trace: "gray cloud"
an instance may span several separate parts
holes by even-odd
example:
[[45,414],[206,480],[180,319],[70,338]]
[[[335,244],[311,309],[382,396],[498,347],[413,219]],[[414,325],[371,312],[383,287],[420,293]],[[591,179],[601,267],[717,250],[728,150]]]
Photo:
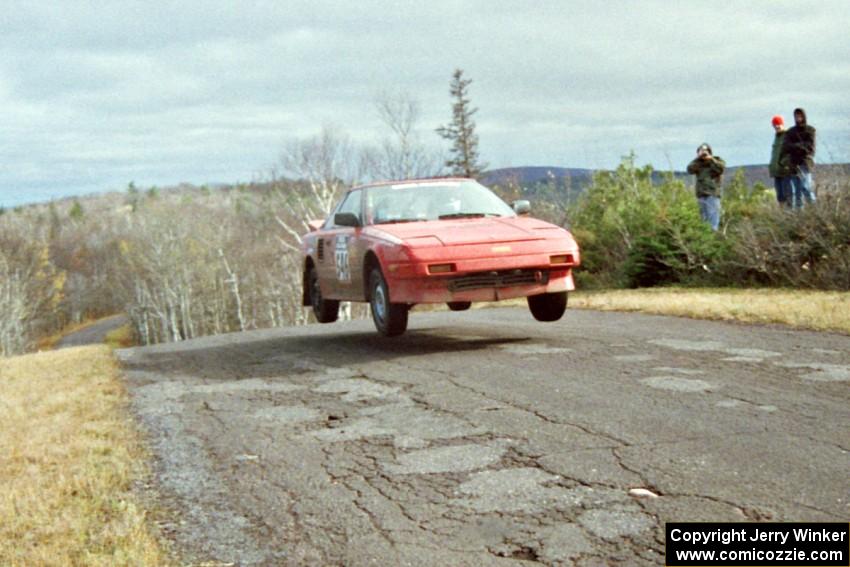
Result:
[[770,116],[805,105],[820,136],[819,160],[850,160],[850,114],[845,93],[850,91],[850,44],[845,38],[850,6],[847,2],[717,2],[676,6],[666,2],[444,2],[273,3],[256,1],[187,3],[109,2],[20,3],[5,10],[0,37],[0,100],[5,112],[0,128],[0,205],[58,194],[122,188],[132,179],[138,184],[248,180],[271,168],[287,138],[315,133],[322,124],[337,124],[358,141],[370,141],[381,133],[372,100],[380,90],[407,91],[422,102],[422,138],[440,144],[432,129],[449,119],[448,81],[455,66],[464,68],[472,79],[484,160],[494,167],[538,164],[611,168],[629,150],[659,167],[683,167],[698,143],[707,140],[732,164],[765,162],[771,141]]

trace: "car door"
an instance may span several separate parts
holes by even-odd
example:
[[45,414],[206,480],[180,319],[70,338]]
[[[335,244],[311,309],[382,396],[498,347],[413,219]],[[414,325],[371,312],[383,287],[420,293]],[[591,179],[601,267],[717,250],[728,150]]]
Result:
[[321,248],[319,274],[326,297],[333,299],[352,300],[362,299],[362,257],[355,252],[362,227],[337,226],[333,220],[337,213],[353,213],[362,223],[362,190],[350,191],[328,220],[321,236],[322,242],[316,244]]

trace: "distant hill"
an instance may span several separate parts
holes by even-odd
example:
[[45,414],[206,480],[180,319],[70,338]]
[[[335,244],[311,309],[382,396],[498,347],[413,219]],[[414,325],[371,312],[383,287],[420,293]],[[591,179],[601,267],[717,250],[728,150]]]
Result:
[[[525,166],[489,170],[480,177],[483,184],[505,186],[514,184],[527,189],[533,195],[539,187],[554,183],[560,191],[569,186],[571,195],[579,195],[592,181],[592,176],[597,170],[548,166]],[[768,172],[768,165],[755,165],[733,166],[728,168],[724,177],[725,182],[732,180],[739,170],[743,170],[746,181],[751,185],[759,182],[768,187],[773,187],[773,181]],[[816,180],[839,176],[850,177],[850,164],[818,164],[815,173]],[[684,171],[675,171],[673,175],[690,183],[693,178]],[[655,171],[653,177],[659,183],[668,172],[662,171]]]
[[[523,166],[494,169],[483,173],[479,180],[485,185],[505,187],[520,186],[531,199],[552,192],[549,188],[554,186],[555,192],[570,201],[576,199],[591,183],[594,174],[600,170],[551,166]],[[126,205],[132,198],[126,190],[81,195],[59,196],[49,200],[34,199],[28,202],[22,198],[15,198],[5,202],[0,199],[0,214],[18,207],[39,206],[49,206],[51,202],[54,207],[70,208],[76,201],[84,201],[87,212],[93,212],[102,207],[108,208]],[[138,192],[145,195],[215,191],[225,193],[242,189],[263,192],[272,190],[274,182],[255,181],[248,183],[209,183],[201,185],[182,183],[172,186],[139,188]],[[767,165],[730,166],[724,176],[725,183],[730,180],[742,169],[749,186],[759,182],[772,189],[773,182],[768,173]],[[817,164],[815,174],[815,182],[819,185],[835,185],[837,180],[850,178],[850,163],[838,164]],[[694,178],[683,171],[676,171],[672,174],[691,186]],[[656,183],[661,183],[670,172],[655,170],[652,177]]]
[[571,168],[548,166],[524,166],[496,169],[485,172],[481,178],[482,183],[486,185],[498,185],[503,186],[515,184],[525,187],[548,183],[553,180],[559,182],[568,182],[582,188],[590,183],[596,170],[577,168]]

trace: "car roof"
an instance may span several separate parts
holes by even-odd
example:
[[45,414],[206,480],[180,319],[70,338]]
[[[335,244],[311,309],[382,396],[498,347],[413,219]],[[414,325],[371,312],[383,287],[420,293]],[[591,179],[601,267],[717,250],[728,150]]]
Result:
[[411,179],[391,181],[386,181],[374,182],[353,187],[349,191],[359,190],[368,188],[395,185],[420,185],[433,184],[435,185],[446,182],[452,182],[475,181],[475,179],[459,177],[441,177],[439,178],[429,178]]

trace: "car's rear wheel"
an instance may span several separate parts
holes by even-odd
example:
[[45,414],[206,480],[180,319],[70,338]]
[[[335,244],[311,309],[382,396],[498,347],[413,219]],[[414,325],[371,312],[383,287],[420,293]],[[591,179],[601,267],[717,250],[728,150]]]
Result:
[[551,322],[559,320],[565,312],[567,305],[567,291],[562,292],[548,293],[527,297],[528,306],[532,314],[536,320],[544,322]]
[[405,304],[391,303],[388,286],[380,269],[375,267],[370,276],[370,304],[373,321],[378,331],[386,336],[396,336],[404,333],[407,327],[409,307]]
[[322,296],[317,273],[315,269],[311,268],[308,274],[308,281],[310,293],[310,300],[314,315],[319,323],[330,323],[334,322],[338,319],[339,307],[339,300],[324,299]]
[[463,311],[468,310],[471,306],[471,302],[467,301],[456,301],[454,302],[448,302],[447,305],[451,311]]

